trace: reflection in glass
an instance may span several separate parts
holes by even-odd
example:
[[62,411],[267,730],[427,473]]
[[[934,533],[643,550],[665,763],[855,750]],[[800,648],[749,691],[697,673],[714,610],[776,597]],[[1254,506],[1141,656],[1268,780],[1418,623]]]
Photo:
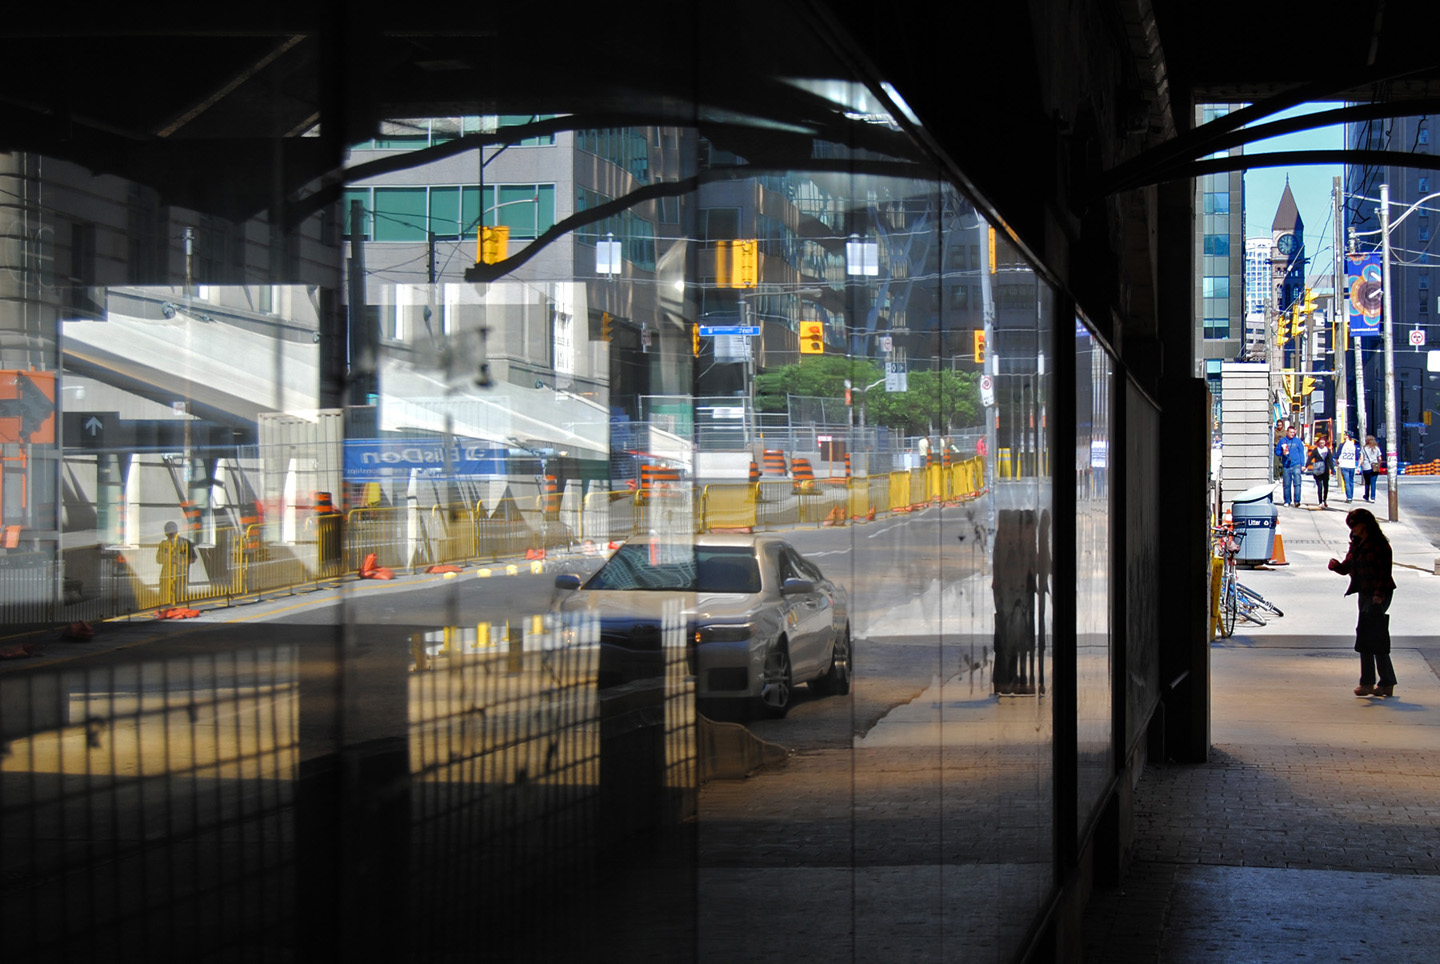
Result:
[[[836,67],[833,76],[790,82],[816,116],[597,127],[593,118],[453,109],[455,116],[387,118],[350,150],[331,205],[292,229],[169,207],[152,188],[107,181],[113,212],[67,235],[77,266],[98,250],[127,250],[122,279],[77,270],[21,370],[39,372],[40,425],[4,443],[5,615],[75,625],[131,615],[145,658],[109,646],[91,674],[41,667],[4,692],[3,818],[52,835],[4,868],[25,898],[6,906],[6,929],[23,949],[102,946],[116,934],[154,934],[198,907],[170,948],[203,957],[264,937],[254,956],[299,957],[336,932],[420,960],[523,950],[560,961],[591,956],[765,960],[810,957],[818,931],[858,959],[1016,959],[1054,894],[1054,687],[1051,576],[1053,382],[1057,352],[1055,293],[1019,248],[922,156],[880,97]],[[1080,335],[1080,734],[1082,811],[1108,766],[1108,366]],[[748,639],[749,621],[715,622],[716,597],[754,594],[758,568],[691,545],[698,533],[781,533],[796,549],[784,625],[699,686],[695,647]],[[571,613],[562,603],[608,561],[617,589],[653,578],[676,594],[653,614]],[[724,726],[696,708],[708,685],[755,679],[787,690],[787,710]],[[66,889],[103,894],[79,921],[26,913]],[[843,685],[814,644],[838,634],[853,645]],[[849,595],[840,626],[818,598],[829,579]],[[149,868],[127,903],[108,867]],[[57,187],[88,184],[89,175],[59,167]]]
[[1111,501],[1109,474],[1114,375],[1109,355],[1090,334],[1082,319],[1075,320],[1076,408],[1076,666],[1078,782],[1078,820],[1081,831],[1088,824],[1113,772],[1112,696],[1110,607]]

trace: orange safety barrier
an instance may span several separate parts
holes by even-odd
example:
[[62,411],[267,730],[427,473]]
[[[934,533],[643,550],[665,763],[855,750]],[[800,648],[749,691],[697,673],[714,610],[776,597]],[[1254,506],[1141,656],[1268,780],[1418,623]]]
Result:
[[642,501],[653,495],[655,491],[678,486],[680,481],[680,472],[678,468],[649,464],[641,464],[640,490],[639,496]]
[[797,457],[792,460],[792,493],[812,493],[816,492],[815,477],[810,461],[804,458]]
[[784,454],[781,450],[764,450],[762,454],[764,474],[785,476],[788,471]]
[[756,462],[752,459],[749,466],[749,482],[753,484],[759,481],[760,475],[759,469]]

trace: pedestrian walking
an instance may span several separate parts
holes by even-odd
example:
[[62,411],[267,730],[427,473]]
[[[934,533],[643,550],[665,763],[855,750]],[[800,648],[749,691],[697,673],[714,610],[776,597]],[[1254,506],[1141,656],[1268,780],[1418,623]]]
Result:
[[1348,431],[1336,454],[1336,463],[1344,491],[1345,501],[1351,503],[1354,493],[1355,471],[1359,464],[1360,448],[1356,434],[1352,431]]
[[1364,490],[1364,500],[1371,503],[1375,503],[1375,481],[1383,461],[1383,455],[1373,435],[1367,435],[1363,446],[1360,451],[1359,462]]
[[1282,474],[1283,501],[1285,505],[1299,507],[1302,498],[1301,485],[1302,471],[1306,463],[1307,455],[1305,444],[1296,437],[1296,430],[1293,425],[1286,430],[1285,436],[1278,441],[1275,448],[1275,455],[1279,458]]
[[1376,518],[1368,509],[1356,508],[1347,513],[1346,523],[1351,533],[1349,549],[1343,561],[1330,558],[1328,568],[1351,578],[1345,595],[1357,594],[1358,614],[1355,649],[1360,654],[1361,670],[1359,684],[1354,691],[1356,696],[1392,697],[1397,683],[1390,654],[1389,618],[1387,613],[1396,585],[1392,576],[1393,555],[1391,547]]
[[1334,455],[1329,446],[1328,436],[1320,435],[1307,457],[1305,471],[1315,479],[1319,508],[1324,509],[1328,508],[1328,492],[1330,477],[1335,467]]

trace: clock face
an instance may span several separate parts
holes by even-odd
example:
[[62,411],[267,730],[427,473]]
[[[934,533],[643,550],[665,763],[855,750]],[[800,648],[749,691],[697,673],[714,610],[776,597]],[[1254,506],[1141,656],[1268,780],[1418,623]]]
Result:
[[1289,256],[1293,254],[1297,247],[1297,242],[1294,235],[1289,233],[1281,235],[1276,244],[1277,249],[1282,255]]

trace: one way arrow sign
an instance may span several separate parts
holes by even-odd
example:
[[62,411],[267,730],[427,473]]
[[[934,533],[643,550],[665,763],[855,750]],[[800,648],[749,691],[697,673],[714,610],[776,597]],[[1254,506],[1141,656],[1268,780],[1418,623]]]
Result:
[[96,416],[91,416],[88,420],[84,422],[83,427],[91,437],[95,437],[103,428],[103,424]]

